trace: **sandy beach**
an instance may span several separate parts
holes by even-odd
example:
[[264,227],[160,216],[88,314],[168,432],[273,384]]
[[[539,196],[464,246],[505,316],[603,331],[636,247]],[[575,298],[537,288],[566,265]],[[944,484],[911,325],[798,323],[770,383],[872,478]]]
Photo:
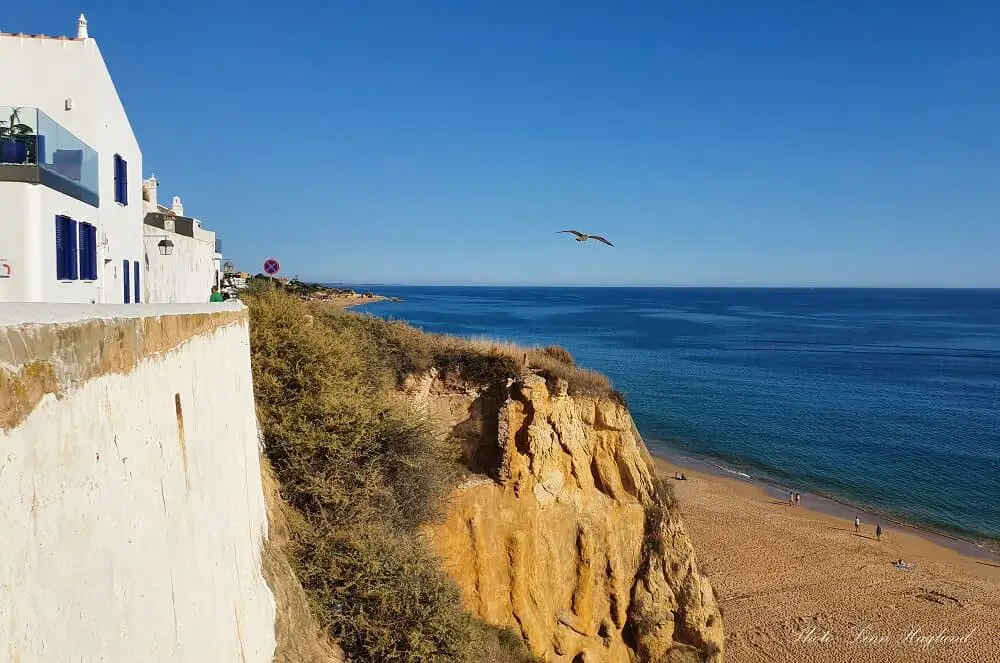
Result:
[[[863,520],[860,532],[855,534],[853,520],[789,505],[755,484],[681,467],[658,458],[658,466],[675,488],[685,526],[692,538],[700,564],[706,567],[722,607],[726,631],[726,660],[731,663],[799,663],[908,661],[956,661],[981,663],[1000,660],[1000,560],[967,556],[916,534],[883,524],[882,541],[875,541],[874,524]],[[897,570],[891,563],[901,558],[915,567],[908,571]],[[685,472],[687,481],[673,480],[674,472]]]
[[368,298],[359,297],[343,296],[312,300],[306,300],[311,303],[325,305],[340,309],[345,309],[386,301],[394,301],[391,297],[376,295]]

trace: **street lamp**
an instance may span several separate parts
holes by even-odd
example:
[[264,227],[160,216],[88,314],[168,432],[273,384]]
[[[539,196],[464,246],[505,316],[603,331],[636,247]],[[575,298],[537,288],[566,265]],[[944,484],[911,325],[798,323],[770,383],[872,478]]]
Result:
[[158,244],[159,251],[161,255],[171,255],[174,247],[174,245],[172,241],[168,239],[162,239]]

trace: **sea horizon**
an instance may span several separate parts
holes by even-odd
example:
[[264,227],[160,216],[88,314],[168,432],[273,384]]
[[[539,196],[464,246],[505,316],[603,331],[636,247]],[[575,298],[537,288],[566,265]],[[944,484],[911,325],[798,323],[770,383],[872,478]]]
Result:
[[613,284],[536,284],[514,283],[416,283],[332,281],[315,281],[320,285],[331,287],[371,288],[375,287],[404,288],[500,288],[523,289],[631,289],[696,290],[870,290],[957,291],[1000,291],[1000,285],[982,286],[946,286],[939,285],[917,286],[881,285],[707,285]]
[[[402,302],[370,304],[361,309],[378,316],[404,320],[429,331],[472,337],[489,336],[533,345],[564,344],[582,365],[606,373],[627,396],[631,412],[652,454],[662,447],[727,468],[769,485],[789,486],[924,531],[1000,549],[1000,509],[995,507],[1000,471],[1000,288],[637,287],[525,286],[380,286],[380,294],[402,298]],[[634,291],[638,298],[608,296],[608,290]],[[546,290],[554,299],[536,296]]]

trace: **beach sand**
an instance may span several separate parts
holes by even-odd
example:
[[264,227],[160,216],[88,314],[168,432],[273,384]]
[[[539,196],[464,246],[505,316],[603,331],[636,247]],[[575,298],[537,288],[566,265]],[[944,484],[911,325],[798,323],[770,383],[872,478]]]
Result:
[[346,296],[340,297],[332,297],[328,299],[306,300],[312,304],[325,305],[339,309],[345,309],[386,301],[391,301],[391,298],[385,296],[378,295],[369,298],[351,297]]
[[[706,568],[722,608],[726,631],[726,662],[731,663],[775,663],[954,661],[982,663],[1000,661],[1000,561],[970,557],[917,535],[883,524],[882,542],[875,541],[874,525],[863,517],[860,534],[854,533],[853,520],[789,505],[757,485],[694,470],[657,459],[658,467],[675,489],[683,520],[693,541],[699,563]],[[891,563],[901,558],[915,567],[909,571],[896,570]],[[685,472],[687,481],[673,480],[674,472]],[[927,641],[943,631],[946,638]]]

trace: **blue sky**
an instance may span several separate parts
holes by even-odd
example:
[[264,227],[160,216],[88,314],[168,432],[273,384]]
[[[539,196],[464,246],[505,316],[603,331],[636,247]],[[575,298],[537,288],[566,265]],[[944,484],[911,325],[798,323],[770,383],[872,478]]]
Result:
[[[180,193],[188,210],[221,234],[227,255],[243,269],[257,272],[266,256],[278,257],[287,276],[346,282],[732,285],[1000,286],[1000,14],[998,2],[775,0],[768,3],[701,1],[600,2],[588,1],[289,0],[279,3],[168,2],[38,0],[4,5],[2,30],[72,35],[81,9],[106,57],[144,152],[144,169],[161,181],[161,198]],[[554,231],[569,227],[608,235],[617,247],[578,243]]]

